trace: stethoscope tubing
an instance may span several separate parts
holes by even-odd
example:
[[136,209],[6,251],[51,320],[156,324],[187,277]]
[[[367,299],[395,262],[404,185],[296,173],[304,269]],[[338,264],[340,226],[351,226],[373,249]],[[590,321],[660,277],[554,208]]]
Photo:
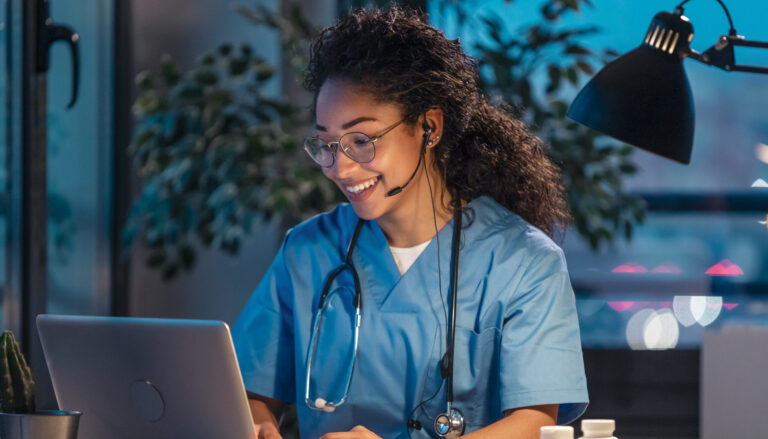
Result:
[[[307,353],[307,370],[305,380],[305,401],[310,409],[318,411],[331,411],[345,402],[348,397],[355,366],[359,344],[359,330],[362,317],[362,297],[359,276],[351,262],[351,255],[364,222],[361,218],[357,223],[353,236],[348,247],[345,262],[330,273],[326,280],[314,314],[312,326],[312,335]],[[318,333],[317,329],[327,296],[335,278],[346,270],[350,270],[355,286],[355,294],[353,303],[355,310],[354,322],[353,353],[348,369],[345,391],[343,396],[339,401],[327,402],[321,407],[314,401],[310,399],[310,381],[312,366]]]
[[451,298],[450,317],[450,334],[448,342],[448,355],[449,355],[447,371],[447,394],[446,398],[447,404],[447,413],[451,413],[451,408],[453,401],[453,383],[454,347],[455,337],[458,279],[458,272],[459,260],[462,217],[462,209],[456,209],[454,216],[454,224],[452,248]]
[[317,336],[317,329],[321,312],[321,308],[317,310],[313,319],[312,330],[312,339],[309,346],[307,355],[308,361],[305,385],[305,401],[310,409],[318,411],[329,411],[326,407],[333,409],[343,404],[348,397],[355,366],[359,344],[359,331],[361,319],[361,309],[359,300],[355,308],[354,329],[353,344],[353,351],[352,360],[349,365],[347,374],[346,387],[343,397],[339,401],[331,402],[326,402],[323,407],[319,407],[316,402],[310,399],[310,382],[312,363],[316,346]]

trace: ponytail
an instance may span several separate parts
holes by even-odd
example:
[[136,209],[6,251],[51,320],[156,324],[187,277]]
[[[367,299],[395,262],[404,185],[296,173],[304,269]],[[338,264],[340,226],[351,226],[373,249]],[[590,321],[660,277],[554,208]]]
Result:
[[469,201],[483,195],[489,196],[509,210],[514,212],[552,237],[555,233],[564,231],[569,220],[567,198],[559,168],[550,159],[541,140],[521,121],[511,116],[507,111],[493,106],[479,96],[467,128],[457,139],[441,151],[436,151],[436,162],[453,199]]

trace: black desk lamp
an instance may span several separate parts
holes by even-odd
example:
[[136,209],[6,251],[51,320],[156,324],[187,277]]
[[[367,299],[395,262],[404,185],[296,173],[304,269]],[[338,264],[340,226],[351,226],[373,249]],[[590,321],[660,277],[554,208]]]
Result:
[[656,14],[651,23],[642,44],[637,48],[606,65],[579,93],[568,110],[568,116],[575,121],[625,142],[687,165],[690,161],[694,129],[694,109],[692,93],[681,61],[687,57],[725,70],[768,74],[768,68],[739,65],[735,64],[734,46],[768,48],[768,42],[749,41],[737,34],[726,6],[721,0],[717,0],[723,8],[730,24],[728,36],[721,36],[716,44],[701,54],[690,48],[690,43],[693,37],[693,26],[687,17],[683,16],[683,5],[690,0],[685,0],[676,7],[673,13],[663,12]]

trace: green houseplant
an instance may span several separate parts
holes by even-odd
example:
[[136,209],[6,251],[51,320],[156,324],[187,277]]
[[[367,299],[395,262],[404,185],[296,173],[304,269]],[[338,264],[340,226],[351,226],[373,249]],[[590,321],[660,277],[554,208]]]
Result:
[[201,57],[193,70],[182,74],[168,57],[163,62],[160,84],[145,74],[138,77],[139,94],[133,109],[138,119],[131,148],[134,164],[145,184],[129,215],[123,235],[127,247],[138,236],[149,251],[148,266],[162,270],[165,278],[172,278],[179,270],[193,268],[195,261],[195,243],[237,255],[243,238],[250,234],[255,223],[280,215],[288,224],[325,209],[341,199],[338,191],[305,156],[296,133],[302,125],[298,108],[271,96],[265,91],[273,74],[273,68],[253,54],[249,46],[243,45],[237,50],[223,44],[218,51]]
[[[591,0],[548,0],[539,5],[539,19],[529,24],[528,17],[516,17],[520,25],[511,24],[500,15],[488,10],[478,12],[483,2],[476,0],[443,0],[436,5],[443,15],[452,16],[458,29],[479,29],[478,37],[470,50],[479,62],[484,92],[495,103],[508,106],[515,115],[526,122],[549,147],[549,155],[561,168],[575,230],[586,243],[595,251],[620,239],[631,239],[634,225],[644,221],[645,205],[644,199],[626,192],[624,181],[638,171],[632,160],[633,148],[602,135],[567,118],[566,113],[572,94],[579,89],[580,82],[619,54],[611,50],[596,51],[584,45],[582,39],[599,33],[598,26],[566,24],[568,16],[579,13],[584,6],[592,6]],[[506,5],[514,10],[515,3],[507,0]]]
[[12,332],[7,330],[0,337],[0,406],[2,410],[0,414],[0,438],[5,439],[76,439],[80,413],[75,411],[43,410],[36,410],[35,403],[35,384],[29,367]]

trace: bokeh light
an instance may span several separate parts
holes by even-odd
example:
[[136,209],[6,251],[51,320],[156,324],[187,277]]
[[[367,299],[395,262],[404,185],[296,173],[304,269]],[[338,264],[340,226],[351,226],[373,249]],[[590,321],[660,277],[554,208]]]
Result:
[[691,296],[676,296],[673,301],[673,307],[674,313],[679,323],[685,327],[689,327],[695,324],[697,320],[693,313],[691,302]]
[[673,300],[673,306],[674,314],[678,322],[685,327],[689,327],[697,323],[703,327],[705,327],[712,323],[719,315],[723,306],[723,301],[721,296],[675,296]]
[[768,145],[767,145],[763,143],[758,143],[755,151],[757,159],[765,163],[768,163]]
[[724,259],[707,270],[705,274],[712,276],[739,276],[745,274],[742,270],[738,265],[734,264],[728,259]]
[[669,308],[656,310],[653,315],[646,324],[644,335],[645,342],[648,349],[656,350],[673,349],[677,345],[679,337],[679,329],[677,321],[673,313]]
[[656,273],[677,274],[681,274],[682,272],[681,268],[677,265],[670,263],[666,263],[668,264],[663,264],[656,267],[652,269],[652,273]]
[[618,266],[611,270],[614,273],[646,273],[649,271],[644,266],[631,262],[632,263],[623,264]]
[[679,339],[679,326],[674,314],[669,308],[664,308],[657,310],[647,308],[639,311],[632,316],[627,325],[625,334],[627,342],[631,349],[636,350],[657,350],[672,349],[676,347]]
[[630,348],[634,350],[641,350],[646,349],[644,337],[645,327],[648,321],[655,313],[655,311],[650,309],[643,309],[632,316],[626,326],[626,340]]
[[633,301],[609,301],[608,304],[611,308],[618,312],[622,312],[627,310],[631,308],[636,303]]
[[[588,348],[633,349],[645,350],[652,349],[673,349],[699,347],[701,333],[724,319],[738,319],[746,313],[755,313],[751,310],[741,309],[752,305],[753,301],[737,302],[724,296],[669,296],[669,300],[647,301],[638,300],[631,295],[611,300],[607,300],[594,296],[587,298],[577,298],[577,306],[582,332],[582,341]],[[768,299],[764,310],[758,313],[768,315]],[[669,322],[670,317],[675,320],[677,327]]]

